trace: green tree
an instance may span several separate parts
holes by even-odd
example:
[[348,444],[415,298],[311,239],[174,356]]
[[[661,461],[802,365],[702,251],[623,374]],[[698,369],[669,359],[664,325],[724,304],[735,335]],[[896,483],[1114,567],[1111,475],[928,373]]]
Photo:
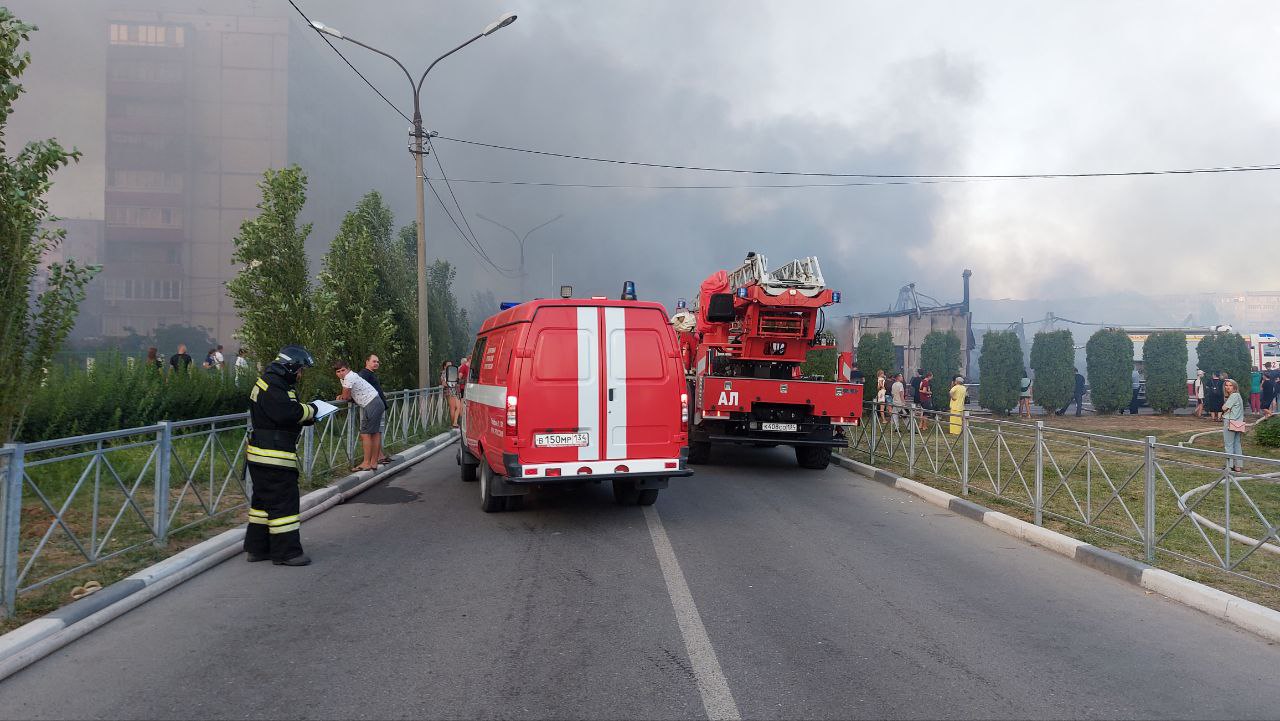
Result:
[[958,376],[961,368],[961,345],[959,337],[952,331],[933,331],[926,335],[922,343],[920,357],[921,368],[927,373],[933,372],[934,376],[932,383],[933,395],[933,408],[939,410],[947,410],[949,403],[949,391],[953,379]]
[[1039,332],[1034,336],[1030,356],[1030,364],[1035,373],[1032,393],[1034,402],[1051,412],[1064,407],[1072,399],[1074,392],[1074,339],[1069,329],[1050,332]]
[[416,388],[417,352],[416,221],[400,229],[398,233],[392,233],[393,216],[390,209],[376,191],[372,191],[361,200],[355,211],[363,217],[376,246],[378,270],[377,294],[381,301],[391,312],[393,328],[392,345],[396,351],[382,357],[383,365],[379,372],[385,385],[403,388]]
[[981,371],[979,390],[979,405],[998,415],[1006,415],[1017,404],[1020,392],[1020,384],[1025,368],[1021,344],[1016,333],[1009,331],[985,333],[979,360]]
[[819,349],[809,350],[801,367],[801,375],[819,377],[825,380],[833,380],[836,376],[836,364],[837,352],[834,346],[836,341],[834,335],[825,332],[817,338],[819,345],[826,345],[832,347]]
[[1086,366],[1092,404],[1096,412],[1106,414],[1128,406],[1132,392],[1131,380],[1133,368],[1133,343],[1125,331],[1118,329],[1100,329],[1092,335],[1086,345]]
[[242,320],[242,327],[236,336],[259,363],[269,363],[282,346],[297,343],[304,344],[319,358],[322,352],[317,336],[315,305],[304,244],[312,228],[311,223],[298,227],[297,220],[306,199],[306,175],[297,165],[282,169],[268,169],[259,185],[262,195],[258,215],[242,222],[234,243],[233,262],[242,266],[237,275],[227,283],[228,292]]
[[428,266],[429,318],[430,358],[432,373],[431,384],[435,386],[440,366],[447,359],[456,363],[469,352],[471,344],[467,314],[459,305],[453,292],[452,287],[457,271],[449,262],[438,259]]
[[484,321],[489,317],[497,312],[499,308],[499,303],[491,290],[486,289],[473,291],[470,305],[468,309],[468,316],[471,326],[471,334],[476,335]]
[[892,333],[885,331],[878,333],[864,333],[859,340],[856,352],[856,360],[860,370],[864,375],[867,383],[871,389],[870,393],[864,393],[865,400],[874,400],[875,379],[878,371],[883,370],[888,375],[896,371],[896,355],[894,349]]
[[1168,413],[1186,406],[1188,399],[1186,371],[1187,361],[1187,347],[1185,334],[1176,332],[1158,332],[1150,335],[1143,346],[1143,361],[1146,373],[1146,396],[1148,404],[1158,413]]
[[392,312],[378,293],[377,241],[371,233],[368,219],[357,210],[347,214],[323,261],[316,302],[321,327],[324,331],[324,347],[315,351],[325,354],[324,362],[342,359],[358,370],[370,354],[377,353],[387,357],[396,355],[392,340],[395,330]]
[[1235,333],[1213,333],[1204,337],[1197,345],[1197,367],[1209,374],[1218,371],[1224,371],[1240,384],[1242,397],[1246,398],[1250,390],[1250,375],[1252,367],[1247,341],[1240,335]]
[[4,130],[15,102],[24,90],[18,80],[30,63],[30,53],[20,49],[36,28],[17,19],[5,8],[0,6],[0,366],[0,440],[7,442],[17,437],[32,398],[31,389],[40,383],[52,358],[73,327],[89,281],[98,268],[83,266],[71,259],[49,265],[44,290],[36,292],[35,283],[44,256],[59,245],[65,236],[65,230],[48,227],[52,220],[45,197],[55,171],[81,158],[77,150],[66,151],[55,139],[27,143],[15,156],[9,156]]

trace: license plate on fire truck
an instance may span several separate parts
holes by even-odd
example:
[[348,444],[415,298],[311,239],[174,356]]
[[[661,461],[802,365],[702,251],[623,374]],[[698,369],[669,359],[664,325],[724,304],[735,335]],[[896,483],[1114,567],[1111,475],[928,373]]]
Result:
[[761,429],[765,431],[779,431],[794,432],[798,430],[798,424],[792,423],[777,423],[763,422],[761,425]]
[[574,433],[560,433],[534,434],[534,445],[538,447],[585,447],[589,445],[589,433],[583,432],[578,432]]

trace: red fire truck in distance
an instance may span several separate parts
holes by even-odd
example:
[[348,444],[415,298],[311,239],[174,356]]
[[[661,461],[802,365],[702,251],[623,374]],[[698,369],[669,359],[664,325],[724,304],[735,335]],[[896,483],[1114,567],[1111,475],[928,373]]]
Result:
[[846,445],[842,427],[858,424],[862,406],[862,386],[849,382],[843,363],[839,381],[801,377],[800,367],[811,350],[831,347],[818,344],[820,309],[840,301],[839,292],[826,288],[815,256],[793,261],[771,272],[764,257],[753,252],[737,270],[717,272],[704,280],[692,308],[678,312],[674,319],[694,408],[689,437],[689,462],[708,463],[713,444],[793,445],[800,467],[819,469],[827,467],[832,449]]

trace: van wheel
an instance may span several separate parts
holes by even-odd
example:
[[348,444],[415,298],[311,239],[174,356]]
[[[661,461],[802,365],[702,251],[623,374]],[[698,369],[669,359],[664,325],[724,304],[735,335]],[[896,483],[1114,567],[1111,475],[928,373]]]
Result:
[[616,479],[612,481],[615,502],[619,505],[627,506],[636,504],[641,492],[636,486],[634,480]]
[[654,488],[652,489],[644,489],[639,491],[636,503],[639,506],[650,506],[654,504],[659,494],[659,489]]
[[819,470],[827,468],[829,466],[831,455],[831,448],[827,447],[803,446],[796,446],[795,449],[798,463],[802,468]]
[[487,513],[502,512],[506,507],[506,497],[492,495],[493,472],[487,462],[482,461],[479,470],[479,486],[481,501],[481,509]]
[[692,464],[705,464],[709,463],[711,455],[711,446],[710,442],[704,441],[690,441],[689,448],[688,462]]

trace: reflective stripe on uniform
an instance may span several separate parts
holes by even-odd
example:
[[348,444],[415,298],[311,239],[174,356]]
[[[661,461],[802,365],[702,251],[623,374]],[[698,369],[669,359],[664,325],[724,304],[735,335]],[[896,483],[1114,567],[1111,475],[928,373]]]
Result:
[[296,392],[292,390],[288,390],[287,394],[290,399],[292,399],[296,400]]
[[268,386],[266,382],[261,378],[256,379],[256,386],[262,390],[268,390]]
[[249,511],[249,523],[268,524],[268,515],[266,511],[251,508]]
[[315,413],[313,407],[309,404],[302,404],[303,412],[300,422],[305,422],[311,420],[314,416]]
[[292,523],[296,523],[300,521],[299,515],[293,515],[271,519],[268,521],[268,525],[275,526],[286,525]]
[[293,452],[264,449],[249,445],[246,451],[246,460],[256,463],[291,468],[297,468],[297,455]]
[[290,524],[282,526],[273,526],[269,527],[269,534],[281,534],[300,530],[300,523],[296,521]]

